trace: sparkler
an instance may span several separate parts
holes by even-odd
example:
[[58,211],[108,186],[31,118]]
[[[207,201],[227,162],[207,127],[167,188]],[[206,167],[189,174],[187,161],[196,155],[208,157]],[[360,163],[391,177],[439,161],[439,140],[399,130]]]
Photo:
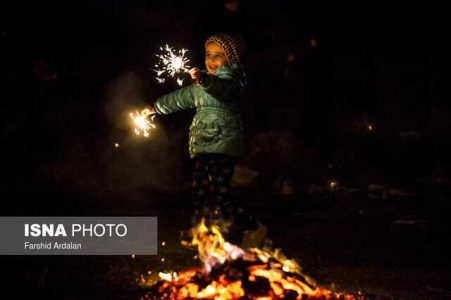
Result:
[[160,46],[160,50],[164,53],[155,55],[159,58],[159,62],[155,66],[156,69],[154,70],[157,74],[157,82],[164,83],[167,77],[171,77],[176,78],[177,84],[181,87],[183,83],[183,79],[177,75],[184,73],[188,73],[190,67],[186,64],[190,61],[185,55],[188,50],[186,49],[175,50],[174,48],[170,47],[166,44],[164,48]]
[[145,137],[149,137],[150,131],[152,129],[156,128],[155,124],[153,122],[155,115],[151,116],[150,120],[149,121],[148,116],[152,114],[150,110],[146,108],[141,111],[142,112],[136,111],[135,113],[131,112],[130,115],[131,118],[135,127],[134,130],[135,134],[139,136],[141,135]]

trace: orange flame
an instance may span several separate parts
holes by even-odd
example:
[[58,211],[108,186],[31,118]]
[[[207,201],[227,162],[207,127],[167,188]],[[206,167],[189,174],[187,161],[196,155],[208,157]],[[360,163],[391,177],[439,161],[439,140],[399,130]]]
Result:
[[205,221],[203,218],[199,225],[192,229],[192,233],[193,239],[190,245],[197,246],[200,260],[203,262],[206,272],[209,273],[214,266],[223,263],[228,260],[235,260],[243,256],[246,253],[242,249],[228,242],[226,242],[220,231],[219,226],[214,225],[209,228],[205,225]]
[[204,270],[193,269],[178,273],[164,274],[160,276],[163,280],[155,285],[152,292],[145,297],[152,299],[166,299],[170,300],[187,299],[196,299],[231,300],[244,298],[258,300],[289,299],[325,299],[356,300],[355,296],[336,293],[316,286],[314,281],[302,273],[300,267],[295,261],[287,259],[279,249],[272,251],[266,251],[254,248],[245,251],[237,246],[226,242],[220,231],[218,226],[214,225],[208,228],[203,219],[198,226],[192,229],[193,239],[190,245],[197,246],[200,258],[204,265]]

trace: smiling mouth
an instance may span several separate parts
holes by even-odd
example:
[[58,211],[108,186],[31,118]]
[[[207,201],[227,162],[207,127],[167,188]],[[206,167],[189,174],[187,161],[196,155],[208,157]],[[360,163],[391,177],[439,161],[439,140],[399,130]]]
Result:
[[218,68],[216,67],[208,66],[209,71],[214,74]]

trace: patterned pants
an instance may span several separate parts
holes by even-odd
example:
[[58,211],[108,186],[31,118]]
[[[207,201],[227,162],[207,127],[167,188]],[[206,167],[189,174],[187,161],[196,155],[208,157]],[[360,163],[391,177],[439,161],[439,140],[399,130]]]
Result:
[[230,187],[233,174],[236,163],[236,160],[232,157],[220,154],[199,154],[194,159],[192,186],[192,195],[196,208],[196,214],[200,217],[204,217],[208,219],[218,217],[224,217],[234,213],[237,208],[231,200],[230,193]]
[[193,226],[197,224],[201,218],[205,218],[208,224],[216,223],[218,221],[230,221],[241,230],[254,225],[248,225],[255,222],[250,215],[244,214],[244,210],[240,208],[231,196],[230,191],[230,187],[236,163],[236,159],[227,155],[219,154],[200,154],[195,157],[193,162],[192,197],[195,204],[195,212],[192,221]]

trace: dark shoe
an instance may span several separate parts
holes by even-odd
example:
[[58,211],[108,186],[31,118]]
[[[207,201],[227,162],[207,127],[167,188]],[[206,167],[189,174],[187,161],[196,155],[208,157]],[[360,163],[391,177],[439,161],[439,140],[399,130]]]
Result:
[[241,248],[245,250],[246,250],[250,248],[261,248],[265,239],[267,236],[267,227],[262,224],[258,221],[258,228],[254,230],[246,230],[243,237],[241,241]]

